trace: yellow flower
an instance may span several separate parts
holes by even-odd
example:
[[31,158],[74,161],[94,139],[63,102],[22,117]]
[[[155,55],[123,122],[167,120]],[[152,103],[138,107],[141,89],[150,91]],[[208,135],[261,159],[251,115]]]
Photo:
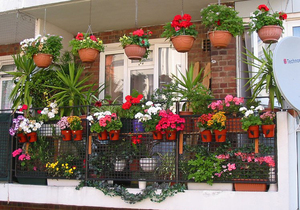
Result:
[[56,171],[60,170],[58,169],[60,168],[56,168]]

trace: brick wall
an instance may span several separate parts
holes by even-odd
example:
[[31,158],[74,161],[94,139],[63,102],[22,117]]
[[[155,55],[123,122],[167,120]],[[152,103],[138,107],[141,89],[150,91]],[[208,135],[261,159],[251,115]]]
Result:
[[[3,201],[0,201],[0,210],[45,210],[43,209],[48,210],[121,210],[120,208],[113,208],[95,207],[73,206],[63,205],[43,204],[24,203],[16,202],[12,202],[8,203]],[[126,208],[122,208],[122,210],[131,210],[131,209]]]
[[0,56],[10,55],[18,53],[19,51],[20,46],[19,43],[15,43],[17,44],[1,45],[0,46]]

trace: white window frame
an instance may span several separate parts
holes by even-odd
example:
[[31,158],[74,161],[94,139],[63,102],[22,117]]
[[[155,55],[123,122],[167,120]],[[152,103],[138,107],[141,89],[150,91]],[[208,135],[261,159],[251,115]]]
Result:
[[[0,71],[0,99],[1,97],[0,109],[2,109],[1,104],[2,106],[2,81],[6,81],[14,79],[13,78],[13,76],[8,74],[4,72],[2,72]],[[13,65],[14,63],[13,57],[10,55],[6,55],[8,56],[0,56],[0,69],[4,66],[7,65]],[[13,70],[16,71],[16,68]]]
[[[149,49],[153,51],[153,62],[142,64],[139,63],[129,64],[130,61],[125,54],[123,49],[120,43],[116,43],[108,44],[105,47],[105,52],[101,53],[100,54],[100,62],[99,66],[100,70],[99,77],[99,85],[105,83],[105,57],[108,55],[123,53],[124,53],[124,84],[123,88],[124,92],[124,95],[129,95],[130,93],[130,71],[140,69],[140,65],[143,65],[144,68],[153,68],[154,72],[153,71],[154,76],[153,77],[154,83],[153,85],[154,89],[158,88],[159,84],[158,83],[158,68],[159,70],[158,61],[159,59],[158,54],[159,48],[164,47],[170,47],[170,42],[165,40],[164,38],[159,38],[157,39],[150,39],[149,41],[151,45]],[[184,75],[187,68],[188,60],[188,54],[186,53],[182,53],[181,57],[180,62],[183,68],[182,69]],[[100,98],[104,98],[104,92],[100,92]]]

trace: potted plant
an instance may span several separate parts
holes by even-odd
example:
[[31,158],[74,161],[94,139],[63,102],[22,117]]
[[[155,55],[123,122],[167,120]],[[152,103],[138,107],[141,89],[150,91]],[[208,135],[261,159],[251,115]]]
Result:
[[[151,172],[155,171],[158,162],[155,156],[157,154],[154,149],[154,148],[158,143],[159,145],[159,141],[155,140],[147,140],[142,138],[142,135],[139,139],[140,141],[133,147],[137,149],[140,151],[140,158],[139,162],[141,169],[145,172]],[[137,147],[135,147],[135,146],[139,146]]]
[[243,23],[243,19],[238,16],[238,12],[234,10],[234,8],[223,5],[216,4],[212,4],[201,10],[200,12],[202,23],[205,27],[210,29],[209,33],[208,33],[211,44],[215,47],[219,48],[226,47],[230,42],[232,37],[243,34],[244,28]]
[[179,115],[173,113],[172,111],[168,110],[162,110],[159,112],[159,116],[161,116],[161,118],[156,126],[156,130],[161,131],[163,132],[161,133],[166,133],[166,139],[169,140],[176,140],[177,132],[183,130],[184,128],[185,119],[180,117]]
[[275,126],[274,122],[276,115],[274,112],[268,111],[266,112],[264,112],[260,117],[260,118],[262,122],[262,130],[264,137],[269,138],[274,137],[275,133]]
[[226,120],[226,127],[228,132],[243,132],[242,127],[241,121],[242,113],[238,110],[242,107],[242,103],[244,103],[244,98],[242,97],[235,97],[231,95],[227,95],[224,99],[225,100],[219,100],[211,102],[208,106],[212,111],[224,111],[227,119]]
[[128,36],[124,34],[119,40],[121,44],[125,51],[125,53],[129,59],[134,60],[141,60],[142,58],[147,59],[150,53],[149,48],[150,47],[149,38],[152,34],[152,32],[148,30],[149,31],[144,31],[143,29],[139,29],[129,34]]
[[68,122],[70,126],[71,131],[73,138],[74,141],[78,141],[82,140],[83,127],[81,123],[82,123],[82,121],[80,117],[76,116],[69,116],[67,119]]
[[146,106],[142,112],[138,112],[135,116],[136,120],[137,118],[139,122],[142,122],[146,132],[152,132],[153,134],[153,139],[156,140],[161,140],[162,138],[162,134],[161,132],[156,130],[156,126],[162,117],[158,113],[162,110],[161,105],[162,104],[153,104],[153,102],[151,101],[146,102]]
[[60,128],[61,132],[62,138],[64,141],[70,141],[72,139],[72,135],[69,122],[68,121],[68,117],[64,116],[57,122],[57,126]]
[[244,115],[241,120],[242,124],[242,129],[248,132],[248,137],[251,138],[258,138],[259,136],[259,126],[262,124],[259,114],[260,111],[264,110],[264,107],[260,105],[261,106],[253,107],[255,106],[251,106],[249,110],[245,107],[241,107],[240,110]]
[[59,36],[51,35],[47,35],[43,36],[39,35],[36,38],[26,39],[20,42],[21,48],[21,54],[23,54],[30,58],[33,57],[33,59],[36,65],[41,68],[45,68],[49,66],[52,62],[52,61],[56,61],[57,59],[60,55],[60,51],[63,47],[61,42],[63,37]]
[[14,136],[17,132],[17,136],[19,137],[19,142],[22,143],[29,142],[33,142],[37,141],[37,132],[41,127],[43,123],[42,121],[39,122],[33,119],[28,119],[21,115],[17,116],[19,117],[13,119],[13,123],[12,126],[9,131],[10,135]]
[[176,15],[172,21],[165,24],[164,29],[164,31],[161,36],[171,40],[175,48],[178,52],[187,52],[192,48],[194,41],[198,34],[194,24],[191,21],[191,16],[188,14],[184,14],[183,16],[179,15]]
[[281,107],[283,104],[283,98],[280,90],[277,84],[274,76],[273,67],[273,54],[270,47],[265,48],[267,49],[263,48],[263,58],[255,56],[252,52],[246,49],[246,53],[243,54],[247,57],[242,58],[243,62],[248,65],[252,66],[253,69],[247,73],[252,73],[255,75],[250,78],[247,78],[248,80],[245,85],[249,85],[248,92],[249,90],[253,91],[251,101],[254,101],[261,93],[264,89],[268,93],[269,103],[268,107],[274,110],[274,104],[276,100]]
[[216,142],[225,142],[226,140],[226,135],[227,131],[226,126],[226,119],[225,112],[220,111],[212,115],[211,119],[207,121],[207,125],[212,128],[213,131],[214,129],[215,137]]
[[283,31],[283,20],[287,19],[287,14],[286,14],[282,12],[274,12],[271,14],[269,8],[265,5],[263,4],[258,6],[258,10],[254,11],[252,16],[249,18],[251,19],[250,26],[250,31],[256,31],[258,34],[261,40],[265,43],[273,43],[277,42],[281,35]]
[[168,152],[164,154],[158,153],[158,154],[160,158],[160,163],[156,170],[157,173],[160,178],[166,181],[171,180],[175,180],[175,165],[176,167],[175,158],[175,154],[170,152]]
[[72,48],[72,52],[75,56],[79,54],[79,56],[82,62],[94,62],[97,57],[99,53],[104,51],[104,46],[102,40],[101,40],[94,35],[93,34],[85,33],[78,33],[75,38],[70,41],[70,45]]
[[265,155],[257,155],[254,153],[248,153],[239,151],[235,151],[231,156],[231,160],[235,165],[236,169],[232,171],[232,177],[235,181],[234,185],[236,191],[266,191],[266,183],[269,178],[270,168],[275,168],[275,162],[272,156]]
[[208,125],[208,121],[210,121],[211,120],[213,115],[210,113],[208,114],[203,114],[196,120],[197,124],[200,129],[201,134],[201,138],[202,142],[210,142],[212,141],[212,137],[211,130],[212,129],[211,125]]
[[[102,120],[106,120],[106,129],[108,133],[109,131],[109,136],[110,140],[119,140],[119,136],[121,127],[122,127],[122,123],[120,119],[118,117],[116,113],[111,113],[111,115],[105,115],[108,117],[106,117]],[[105,123],[104,121],[103,123]]]
[[108,134],[106,129],[107,123],[108,122],[112,119],[111,118],[112,113],[110,111],[107,111],[103,112],[97,112],[92,115],[94,116],[88,116],[87,118],[91,124],[90,131],[92,132],[96,132],[98,135],[98,139],[101,140],[107,140]]

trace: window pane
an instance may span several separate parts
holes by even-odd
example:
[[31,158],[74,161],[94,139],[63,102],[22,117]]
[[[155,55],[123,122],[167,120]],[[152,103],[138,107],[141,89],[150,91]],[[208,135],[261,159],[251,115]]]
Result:
[[124,66],[124,55],[123,53],[121,54],[107,55],[105,59],[105,85],[106,83],[107,87],[105,90],[105,95],[111,95],[113,100],[117,98],[118,98],[118,101],[122,102],[123,96],[123,88],[124,76],[123,72]]
[[14,64],[10,64],[12,65],[3,65],[0,70],[2,72],[14,71],[16,67]]
[[297,27],[293,27],[293,36],[300,37],[300,27],[299,26]]
[[[166,84],[167,84],[171,82],[171,74],[178,75],[178,70],[182,69],[181,68],[181,54],[177,52],[174,48],[169,48],[165,47],[167,48],[159,48],[159,59],[158,63],[159,81],[159,88],[163,87],[165,83]],[[184,72],[184,71],[185,70],[181,71]]]
[[12,105],[12,104],[9,100],[9,96],[11,93],[13,88],[13,84],[14,85],[12,80],[4,80],[6,81],[2,81],[2,92],[1,109],[10,109]]
[[144,69],[142,70],[131,70],[131,76],[130,74],[131,80],[131,85],[130,87],[131,93],[133,89],[137,90],[138,92],[143,94],[148,100],[153,92],[153,69]]

